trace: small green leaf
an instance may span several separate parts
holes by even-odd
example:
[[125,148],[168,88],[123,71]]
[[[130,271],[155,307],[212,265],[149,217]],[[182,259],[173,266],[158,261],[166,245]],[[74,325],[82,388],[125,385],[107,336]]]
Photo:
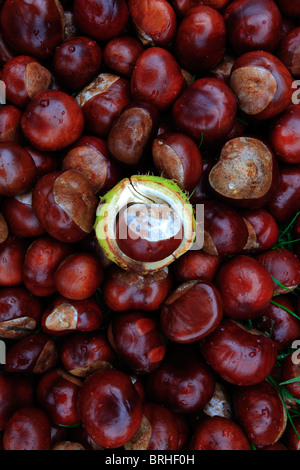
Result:
[[286,311],[299,320],[300,320],[300,317],[292,311],[286,307],[278,303],[273,300],[272,300],[269,302],[276,306]]
[[80,422],[74,425],[66,425],[58,424],[58,426],[66,428],[74,428],[79,427],[82,423]]
[[286,381],[284,382],[282,382],[279,384],[280,386],[293,383],[300,382],[300,376]]
[[199,144],[198,146],[199,150],[202,146],[204,138],[203,132],[201,132],[201,139]]

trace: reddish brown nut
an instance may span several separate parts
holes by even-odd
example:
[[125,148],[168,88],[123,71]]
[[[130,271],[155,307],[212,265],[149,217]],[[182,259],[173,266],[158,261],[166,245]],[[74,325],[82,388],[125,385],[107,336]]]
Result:
[[27,244],[25,240],[9,235],[5,241],[0,245],[0,287],[10,287],[17,286],[23,283],[23,266],[25,255],[27,248]]
[[55,151],[60,150],[72,144],[81,136],[84,126],[84,119],[82,111],[76,102],[74,98],[61,91],[51,90],[46,90],[36,94],[27,107],[21,119],[21,124],[22,130],[25,136],[33,146],[40,150],[47,151]]
[[287,165],[280,168],[281,178],[278,187],[273,196],[271,201],[268,202],[266,208],[273,216],[278,221],[276,222],[284,223],[288,222],[296,215],[300,208],[299,202],[300,198],[300,165]]
[[217,275],[216,283],[222,296],[224,308],[224,313],[231,318],[238,320],[243,320],[252,319],[259,316],[264,308],[267,307],[273,296],[274,290],[272,279],[268,271],[256,260],[248,256],[240,255],[230,260],[222,266]]
[[29,335],[21,339],[12,346],[7,353],[6,360],[5,369],[7,372],[11,372],[42,374],[55,366],[58,358],[58,353],[55,344],[52,340],[42,333],[38,333]]
[[78,301],[70,300],[61,296],[57,296],[46,309],[43,314],[41,320],[41,325],[43,330],[47,335],[56,336],[63,336],[75,331],[80,331],[84,332],[95,331],[101,327],[103,318],[102,310],[97,302],[93,297],[88,299]]
[[269,119],[281,113],[291,104],[292,88],[293,78],[288,70],[277,57],[267,52],[261,51],[253,51],[244,54],[237,59],[233,66],[230,81],[230,85],[238,100],[239,108],[246,114],[257,119],[262,120]]
[[120,179],[120,172],[117,166],[112,162],[107,149],[107,145],[105,141],[99,138],[90,136],[81,137],[67,152],[62,161],[62,170],[73,169],[83,174],[90,183],[95,193],[105,193],[115,186]]
[[221,295],[214,285],[208,282],[198,281],[191,281],[180,285],[165,301],[161,310],[161,324],[164,334],[172,341],[179,343],[193,343],[205,337],[215,330],[221,321],[223,316],[223,305]]
[[35,1],[34,6],[25,0],[8,0],[3,7],[1,13],[1,29],[6,43],[19,54],[24,54],[35,57],[42,60],[49,58],[53,53],[56,46],[63,41],[64,31],[64,14],[62,6],[58,0],[39,0]]
[[276,4],[273,0],[234,0],[227,8],[224,14],[230,42],[235,51],[238,55],[255,50],[262,50],[270,52],[274,52],[280,41],[280,36],[278,33],[282,26],[282,16]]
[[197,280],[206,281],[213,281],[221,261],[221,257],[218,255],[211,255],[206,253],[202,250],[190,250],[182,256],[177,260],[175,262],[173,266],[176,279],[179,283],[183,283],[189,281]]
[[143,418],[139,429],[133,438],[129,442],[124,445],[125,450],[172,450],[177,450],[180,448],[179,443],[179,432],[176,420],[176,415],[166,408],[157,404],[147,402],[143,406]]
[[242,428],[233,421],[222,417],[208,417],[198,425],[190,443],[189,448],[193,450],[239,450],[239,451],[251,449],[250,444]]
[[56,77],[61,84],[69,90],[72,91],[80,90],[91,82],[99,73],[102,59],[102,52],[100,46],[94,41],[87,37],[78,36],[67,40],[58,46],[53,57],[53,64]]
[[129,17],[127,5],[125,0],[119,0],[117,3],[113,0],[75,0],[73,9],[74,21],[79,30],[99,41],[106,41],[120,34],[126,26]]
[[83,300],[92,296],[99,287],[103,279],[103,270],[99,262],[96,257],[89,253],[80,252],[82,253],[75,253],[70,255],[61,262],[55,271],[54,280],[57,291],[64,297],[74,300]]
[[203,251],[212,255],[224,254],[224,255],[240,253],[247,243],[249,233],[248,228],[242,216],[232,207],[222,202],[211,200],[204,201],[204,244]]
[[300,164],[300,105],[294,105],[287,109],[271,126],[270,141],[272,147],[277,157],[282,161],[288,164]]
[[175,133],[169,132],[158,136],[153,142],[152,149],[152,155],[156,169],[167,178],[176,181],[180,188],[187,191],[192,192],[199,182],[202,174],[203,165],[201,153],[193,140],[184,134],[180,133]]
[[122,36],[122,37],[111,39],[106,45],[103,51],[103,59],[106,65],[113,71],[118,74],[124,75],[126,77],[131,77],[134,67],[138,58],[142,53],[144,49],[140,43],[136,38],[129,36]]
[[69,243],[78,242],[87,235],[92,232],[97,204],[97,199],[90,183],[82,174],[75,170],[71,170],[49,173],[41,178],[34,187],[32,197],[32,206],[35,214],[49,235],[58,240]]
[[225,22],[221,14],[211,7],[203,5],[198,6],[189,10],[180,24],[177,31],[175,45],[175,53],[180,65],[192,72],[199,72],[204,70],[208,70],[215,67],[221,60],[225,52],[226,36]]
[[[289,382],[284,385],[285,387],[292,396],[292,397],[296,399],[300,399],[300,384],[299,380],[300,372],[300,367],[299,354],[297,350],[287,356],[286,357],[283,362],[282,371],[282,382]],[[299,339],[299,334],[298,337]]]
[[230,0],[171,0],[171,4],[172,4],[176,12],[181,16],[185,16],[186,14],[191,8],[204,4],[218,10],[224,8]]
[[84,114],[86,127],[87,131],[101,138],[107,138],[114,121],[122,110],[131,100],[128,80],[112,74],[106,73],[102,73],[92,82],[77,95],[76,100],[82,109]]
[[51,436],[50,422],[45,412],[37,408],[30,407],[20,409],[14,413],[6,425],[3,438],[3,446],[5,450],[17,450],[21,451],[28,450],[50,450]]
[[131,92],[135,101],[145,101],[149,102],[156,107],[159,111],[163,111],[169,107],[176,99],[182,90],[183,86],[183,78],[180,67],[170,52],[160,47],[153,47],[144,51],[137,60],[131,79]]
[[7,105],[0,108],[0,142],[5,142],[9,141],[19,143],[20,141],[20,129],[21,111],[14,106]]
[[154,311],[160,308],[162,303],[170,292],[172,284],[172,279],[170,271],[167,267],[161,270],[143,276],[129,271],[125,271],[114,265],[107,274],[103,288],[103,298],[106,305],[112,310],[116,311],[137,310]]
[[283,39],[280,44],[278,52],[278,57],[291,73],[293,76],[298,77],[300,76],[300,62],[299,64],[300,56],[300,27],[297,27],[288,32],[288,33]]
[[256,257],[257,261],[263,265],[265,269],[269,272],[273,279],[274,291],[277,294],[286,294],[296,288],[300,282],[300,262],[296,255],[289,250],[285,249],[279,249],[277,250],[270,250]]
[[242,212],[243,217],[251,224],[255,232],[256,237],[255,241],[255,245],[245,252],[260,252],[268,250],[275,246],[278,240],[279,233],[279,229],[276,221],[273,216],[263,209],[259,209],[255,210],[248,210]]
[[48,296],[55,293],[56,289],[54,281],[54,275],[57,268],[63,259],[72,253],[72,247],[50,237],[46,236],[47,237],[41,237],[34,241],[32,243],[27,250],[24,261],[23,270],[24,283],[27,289],[33,294],[40,297]]
[[164,357],[166,351],[166,347],[164,339],[160,331],[158,323],[154,317],[142,312],[126,312],[113,317],[108,329],[108,338],[111,345],[120,358],[122,358],[134,373],[140,375],[145,375],[150,373],[159,367]]
[[144,263],[160,261],[171,255],[181,244],[184,234],[184,229],[181,221],[177,213],[170,207],[163,204],[155,203],[139,204],[141,203],[133,203],[120,212],[116,225],[116,239],[119,249],[130,258],[135,261],[146,262]]
[[0,292],[0,338],[19,339],[32,332],[38,324],[42,313],[42,304],[36,297],[31,295],[23,286],[19,287],[14,287],[2,288]]
[[25,238],[32,237],[38,237],[44,234],[45,230],[35,215],[32,209],[32,191],[30,191],[18,196],[11,198],[6,198],[2,207],[3,213],[8,224],[11,233],[16,236]]
[[150,139],[155,134],[158,118],[158,114],[156,108],[149,103],[143,102],[134,102],[124,108],[115,122],[110,131],[108,138],[108,149],[111,155],[119,162],[126,165],[137,165],[142,159],[144,153],[147,148]]
[[177,413],[193,413],[201,410],[209,402],[213,395],[215,387],[215,381],[214,376],[210,368],[206,365],[198,352],[190,345],[174,345],[168,351],[160,367],[147,378],[146,387],[146,391],[149,399],[164,405],[169,409]]
[[33,405],[34,395],[33,386],[29,379],[21,375],[14,375],[4,372],[0,374],[0,430],[4,430],[7,423],[14,412],[23,407],[29,407]]
[[88,433],[97,444],[105,448],[117,448],[123,445],[131,439],[137,432],[141,423],[143,412],[141,399],[127,375],[120,371],[107,369],[94,372],[85,381],[80,391],[79,395],[78,406],[82,422]]
[[289,298],[285,295],[279,295],[261,312],[261,316],[254,320],[253,324],[257,329],[266,333],[273,341],[279,350],[286,348],[294,341],[300,337],[300,321],[296,317],[295,307]]
[[233,401],[237,420],[245,432],[249,440],[255,445],[263,446],[275,444],[280,439],[284,432],[286,427],[287,417],[284,405],[277,391],[266,381],[254,386],[237,389],[234,393]]
[[78,394],[82,384],[82,382],[77,378],[60,369],[55,369],[45,373],[38,382],[36,393],[37,399],[41,409],[45,411],[54,424],[66,426],[74,426],[80,422],[80,416],[77,407]]
[[38,179],[45,175],[45,174],[57,171],[58,167],[58,160],[56,154],[53,152],[43,152],[38,150],[31,146],[27,145],[23,147],[30,155],[34,162],[36,167],[37,179]]
[[129,11],[137,32],[139,38],[144,46],[152,46],[167,47],[171,43],[176,31],[176,18],[174,10],[166,0],[158,0],[154,2],[150,0],[129,0],[128,5]]
[[277,358],[277,352],[275,345],[271,339],[266,337],[256,330],[247,331],[241,324],[231,320],[223,320],[217,329],[212,334],[200,341],[200,348],[203,356],[213,369],[225,380],[230,383],[241,386],[255,385],[265,380],[273,369]]
[[71,374],[80,377],[86,377],[95,371],[99,369],[113,368],[116,363],[116,357],[104,334],[95,332],[96,333],[75,333],[66,338],[63,343],[60,351],[62,363],[65,369]]
[[22,194],[31,188],[36,178],[36,168],[32,158],[20,145],[14,142],[0,142],[0,162],[1,166],[0,181],[0,195],[10,197]]
[[50,71],[39,63],[36,59],[28,56],[22,55],[15,57],[6,63],[3,69],[2,78],[6,85],[6,97],[11,103],[23,109],[38,92],[48,89],[50,85],[52,76]]
[[[182,132],[188,135],[198,142],[210,142],[225,138],[232,129],[234,125],[237,108],[236,98],[231,90],[223,81],[213,78],[203,78],[196,81],[184,91],[176,101],[172,109],[172,115],[175,126]],[[218,119],[216,119],[215,110],[218,109]]]
[[278,166],[271,149],[260,140],[251,137],[240,137],[229,140],[222,149],[218,163],[212,168],[209,174],[209,183],[214,192],[220,197],[231,204],[253,209],[263,207],[270,199],[274,193],[278,185],[279,179],[279,171]]

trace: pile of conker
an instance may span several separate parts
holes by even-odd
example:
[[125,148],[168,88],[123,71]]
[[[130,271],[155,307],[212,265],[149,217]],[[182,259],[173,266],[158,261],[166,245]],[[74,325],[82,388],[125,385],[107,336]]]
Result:
[[7,99],[0,106],[0,411],[0,448],[4,450],[165,450],[182,451],[211,450],[300,450],[300,157],[300,0],[8,0],[0,1],[0,80]]

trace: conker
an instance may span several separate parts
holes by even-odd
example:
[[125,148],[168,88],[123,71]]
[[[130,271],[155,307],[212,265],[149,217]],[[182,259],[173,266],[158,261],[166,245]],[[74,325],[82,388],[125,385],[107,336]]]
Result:
[[277,187],[279,179],[279,171],[277,163],[271,150],[261,141],[254,138],[244,137],[240,137],[229,140],[222,149],[218,163],[212,168],[209,174],[209,181],[210,185],[217,195],[233,205],[251,208],[251,209],[263,207],[271,197]]
[[131,92],[135,101],[148,101],[160,111],[163,111],[170,107],[179,95],[183,87],[183,78],[180,67],[170,52],[160,47],[152,47],[143,52],[137,60],[131,79]]
[[31,57],[21,55],[13,58],[4,65],[2,77],[6,85],[6,97],[11,103],[20,108],[24,108],[37,93],[41,91],[46,90],[50,87],[52,76],[50,71],[39,63],[38,61]]
[[92,297],[84,300],[71,300],[59,295],[57,295],[43,313],[41,320],[41,325],[44,332],[49,335],[54,336],[63,336],[76,331],[88,332],[97,330],[102,326],[103,316],[102,310],[95,298]]
[[115,351],[125,362],[135,374],[142,375],[149,374],[159,367],[164,357],[166,350],[165,342],[155,317],[143,312],[132,312],[128,311],[118,315],[114,316],[108,328],[108,338],[112,347]]
[[5,2],[1,11],[1,28],[5,42],[14,50],[18,53],[35,57],[42,60],[48,59],[53,53],[56,46],[63,41],[64,29],[64,12],[61,3],[57,0],[36,0],[33,5],[25,0],[9,0]]
[[[221,80],[214,78],[203,78],[197,80],[185,90],[175,102],[172,109],[172,116],[175,127],[198,142],[202,140],[206,143],[220,139],[225,138],[233,128],[237,109],[237,104],[235,96],[229,87]],[[218,111],[218,119],[216,119],[216,108]]]
[[252,117],[259,120],[266,120],[278,115],[286,109],[291,104],[292,88],[293,79],[289,71],[277,57],[265,51],[253,51],[241,55],[234,63],[230,79],[230,86],[237,97],[240,110]]
[[189,447],[193,450],[239,450],[239,451],[251,449],[250,444],[246,436],[241,427],[238,426],[234,421],[221,417],[208,417],[199,424],[193,436]]
[[81,136],[84,126],[84,119],[82,111],[73,97],[61,91],[52,90],[40,91],[35,95],[28,105],[21,119],[21,125],[23,133],[30,143],[39,150],[48,151],[55,151],[63,149],[76,141]]
[[111,310],[116,311],[137,310],[154,311],[158,309],[170,292],[172,285],[172,277],[168,267],[150,274],[143,276],[137,273],[123,270],[116,266],[112,266],[108,272],[103,287],[103,296],[105,303]]
[[201,281],[191,281],[182,284],[173,291],[165,301],[161,309],[161,326],[166,336],[172,341],[179,343],[191,343],[201,339],[208,335],[217,328],[223,317],[223,303],[220,293],[212,283]]
[[119,0],[117,3],[113,0],[75,0],[73,9],[74,21],[79,30],[95,39],[99,41],[106,41],[120,34],[126,26],[129,15],[127,5],[125,0]]
[[275,443],[280,439],[286,428],[287,417],[284,405],[277,391],[267,381],[251,387],[245,387],[235,390],[233,399],[236,416],[239,423],[244,430],[248,438],[253,444],[261,446],[271,445]]
[[216,283],[222,297],[224,308],[224,313],[231,318],[238,320],[245,320],[254,318],[259,316],[262,309],[267,307],[273,296],[274,292],[273,281],[268,271],[256,260],[248,256],[241,255],[233,258],[223,264],[219,271],[216,279]]
[[48,234],[54,238],[62,242],[73,243],[81,240],[92,231],[97,203],[97,199],[89,181],[80,173],[75,170],[72,169],[64,171],[49,173],[40,178],[33,189],[32,200],[32,207],[35,214]]
[[91,438],[99,445],[105,448],[117,448],[123,445],[131,439],[135,435],[138,430],[142,420],[143,413],[141,400],[130,379],[126,374],[117,370],[99,370],[90,375],[83,384],[80,390],[78,402],[78,407],[83,424]]
[[199,5],[198,7],[190,8],[177,29],[175,45],[175,54],[181,66],[193,72],[202,72],[214,68],[221,60],[225,52],[226,36],[225,22],[221,14],[213,8],[203,5]]
[[164,175],[169,179],[176,181],[180,188],[187,191],[192,192],[199,182],[202,174],[203,167],[201,154],[196,144],[191,138],[181,133],[172,133],[170,132],[159,135],[153,142],[152,147],[152,154],[155,166],[158,172]]
[[233,0],[226,9],[224,15],[225,20],[230,42],[233,48],[238,55],[255,50],[262,50],[270,52],[274,52],[280,41],[280,36],[278,33],[282,26],[282,16],[276,4],[273,0]]
[[87,132],[91,133],[98,137],[107,138],[114,121],[122,110],[131,100],[128,79],[109,73],[102,73],[93,81],[88,85],[77,95],[76,100],[84,114],[85,124]]
[[139,38],[144,46],[153,46],[166,47],[171,43],[176,31],[176,22],[177,24],[175,13],[170,3],[165,0],[158,0],[154,2],[150,0],[128,0],[128,6],[131,17],[134,24]]
[[300,152],[299,148],[300,138],[300,105],[295,105],[290,107],[271,125],[270,136],[270,143],[278,159],[288,164],[300,164]]
[[255,330],[249,331],[244,328],[243,325],[229,319],[225,319],[213,333],[200,341],[200,348],[203,356],[210,366],[224,379],[230,383],[241,386],[245,386],[258,384],[268,377],[275,365],[277,354],[275,346],[272,340]]
[[110,157],[107,146],[107,142],[99,138],[91,136],[83,136],[74,145],[69,148],[62,160],[62,169],[67,170],[72,169],[77,171],[83,175],[90,183],[95,194],[105,192],[111,189],[120,180],[120,173],[119,169]]
[[55,52],[53,59],[54,72],[60,83],[68,89],[72,91],[80,90],[90,83],[99,73],[102,59],[102,52],[100,47],[97,42],[87,37],[77,36],[77,37],[69,39],[58,46]]

